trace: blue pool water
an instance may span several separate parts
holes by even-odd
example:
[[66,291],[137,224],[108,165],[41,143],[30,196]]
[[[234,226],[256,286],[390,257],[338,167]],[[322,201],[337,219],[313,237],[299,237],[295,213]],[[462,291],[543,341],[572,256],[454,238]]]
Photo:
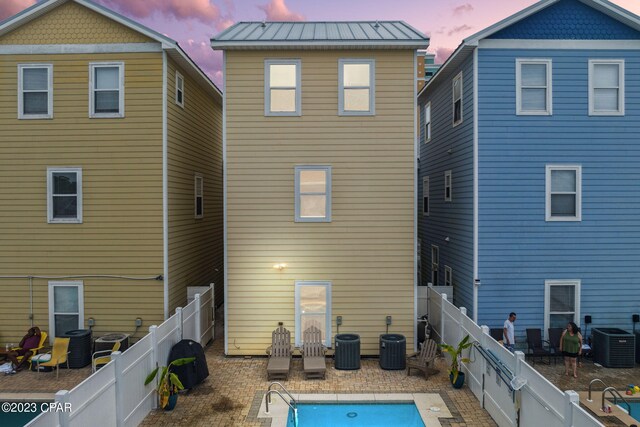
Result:
[[[410,427],[425,427],[414,403],[358,403],[350,404],[298,403],[298,427],[343,426],[352,427],[356,426],[379,427],[397,426]],[[289,412],[288,426],[293,427],[293,411]]]
[[40,411],[36,412],[0,412],[0,426],[5,427],[22,427],[24,426],[37,416],[40,415]]
[[[631,413],[630,415],[635,419],[639,421],[640,421],[640,400],[636,399],[632,400],[631,399],[627,399],[627,401],[631,407]],[[619,404],[617,405],[626,411],[627,410],[627,406],[623,404]]]

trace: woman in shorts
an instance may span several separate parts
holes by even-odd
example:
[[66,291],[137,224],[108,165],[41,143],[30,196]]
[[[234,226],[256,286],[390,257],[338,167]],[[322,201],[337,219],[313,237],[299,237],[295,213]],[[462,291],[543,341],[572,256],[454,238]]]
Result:
[[577,358],[582,352],[582,337],[578,330],[577,325],[573,322],[569,322],[566,329],[563,332],[560,341],[560,350],[564,356],[565,370],[565,375],[569,376],[569,370],[571,369],[575,378],[577,378]]

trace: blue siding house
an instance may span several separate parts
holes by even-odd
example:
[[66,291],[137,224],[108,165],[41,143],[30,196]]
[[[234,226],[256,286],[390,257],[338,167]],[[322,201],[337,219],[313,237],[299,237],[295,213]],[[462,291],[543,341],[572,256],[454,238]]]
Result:
[[479,323],[500,328],[511,310],[518,314],[516,328],[522,337],[526,328],[564,327],[569,320],[584,328],[584,315],[592,316],[591,327],[633,327],[632,314],[640,312],[640,17],[604,0],[544,0],[464,40],[419,95],[421,123],[419,177],[419,230],[422,284],[452,285],[455,305],[465,306]]

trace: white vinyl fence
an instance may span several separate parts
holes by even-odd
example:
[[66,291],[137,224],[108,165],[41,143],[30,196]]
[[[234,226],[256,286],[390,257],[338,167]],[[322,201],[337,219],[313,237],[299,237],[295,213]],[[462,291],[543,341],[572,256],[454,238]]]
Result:
[[158,365],[166,365],[172,347],[182,339],[191,339],[204,345],[214,337],[214,309],[213,302],[214,290],[212,285],[202,295],[196,294],[195,299],[185,307],[176,309],[176,313],[159,326],[150,326],[149,333],[124,352],[116,352],[111,355],[113,360],[70,391],[62,390],[56,393],[55,400],[61,404],[71,403],[71,412],[44,412],[26,426],[33,427],[137,426],[157,404],[154,381],[145,387],[144,381],[148,374]]
[[463,367],[467,385],[482,405],[500,427],[510,426],[529,427],[539,426],[552,427],[595,427],[603,425],[580,407],[577,393],[570,391],[563,392],[541,375],[524,360],[524,353],[518,351],[511,353],[491,337],[487,326],[479,326],[468,317],[464,307],[459,309],[449,302],[446,293],[440,294],[432,287],[427,287],[427,297],[428,319],[433,328],[436,341],[442,342],[456,346],[466,335],[470,335],[471,341],[475,343],[469,350],[470,362]]

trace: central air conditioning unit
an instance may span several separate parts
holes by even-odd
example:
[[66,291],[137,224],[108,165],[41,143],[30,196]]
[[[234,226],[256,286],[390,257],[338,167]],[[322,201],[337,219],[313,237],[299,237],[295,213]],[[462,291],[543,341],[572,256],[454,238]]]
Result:
[[635,335],[618,328],[594,328],[592,332],[593,338],[593,353],[594,361],[608,368],[633,368],[635,364]]
[[111,333],[96,339],[94,343],[94,352],[98,351],[111,350],[116,342],[120,342],[120,346],[119,351],[124,352],[129,346],[129,340],[130,334],[122,333]]

